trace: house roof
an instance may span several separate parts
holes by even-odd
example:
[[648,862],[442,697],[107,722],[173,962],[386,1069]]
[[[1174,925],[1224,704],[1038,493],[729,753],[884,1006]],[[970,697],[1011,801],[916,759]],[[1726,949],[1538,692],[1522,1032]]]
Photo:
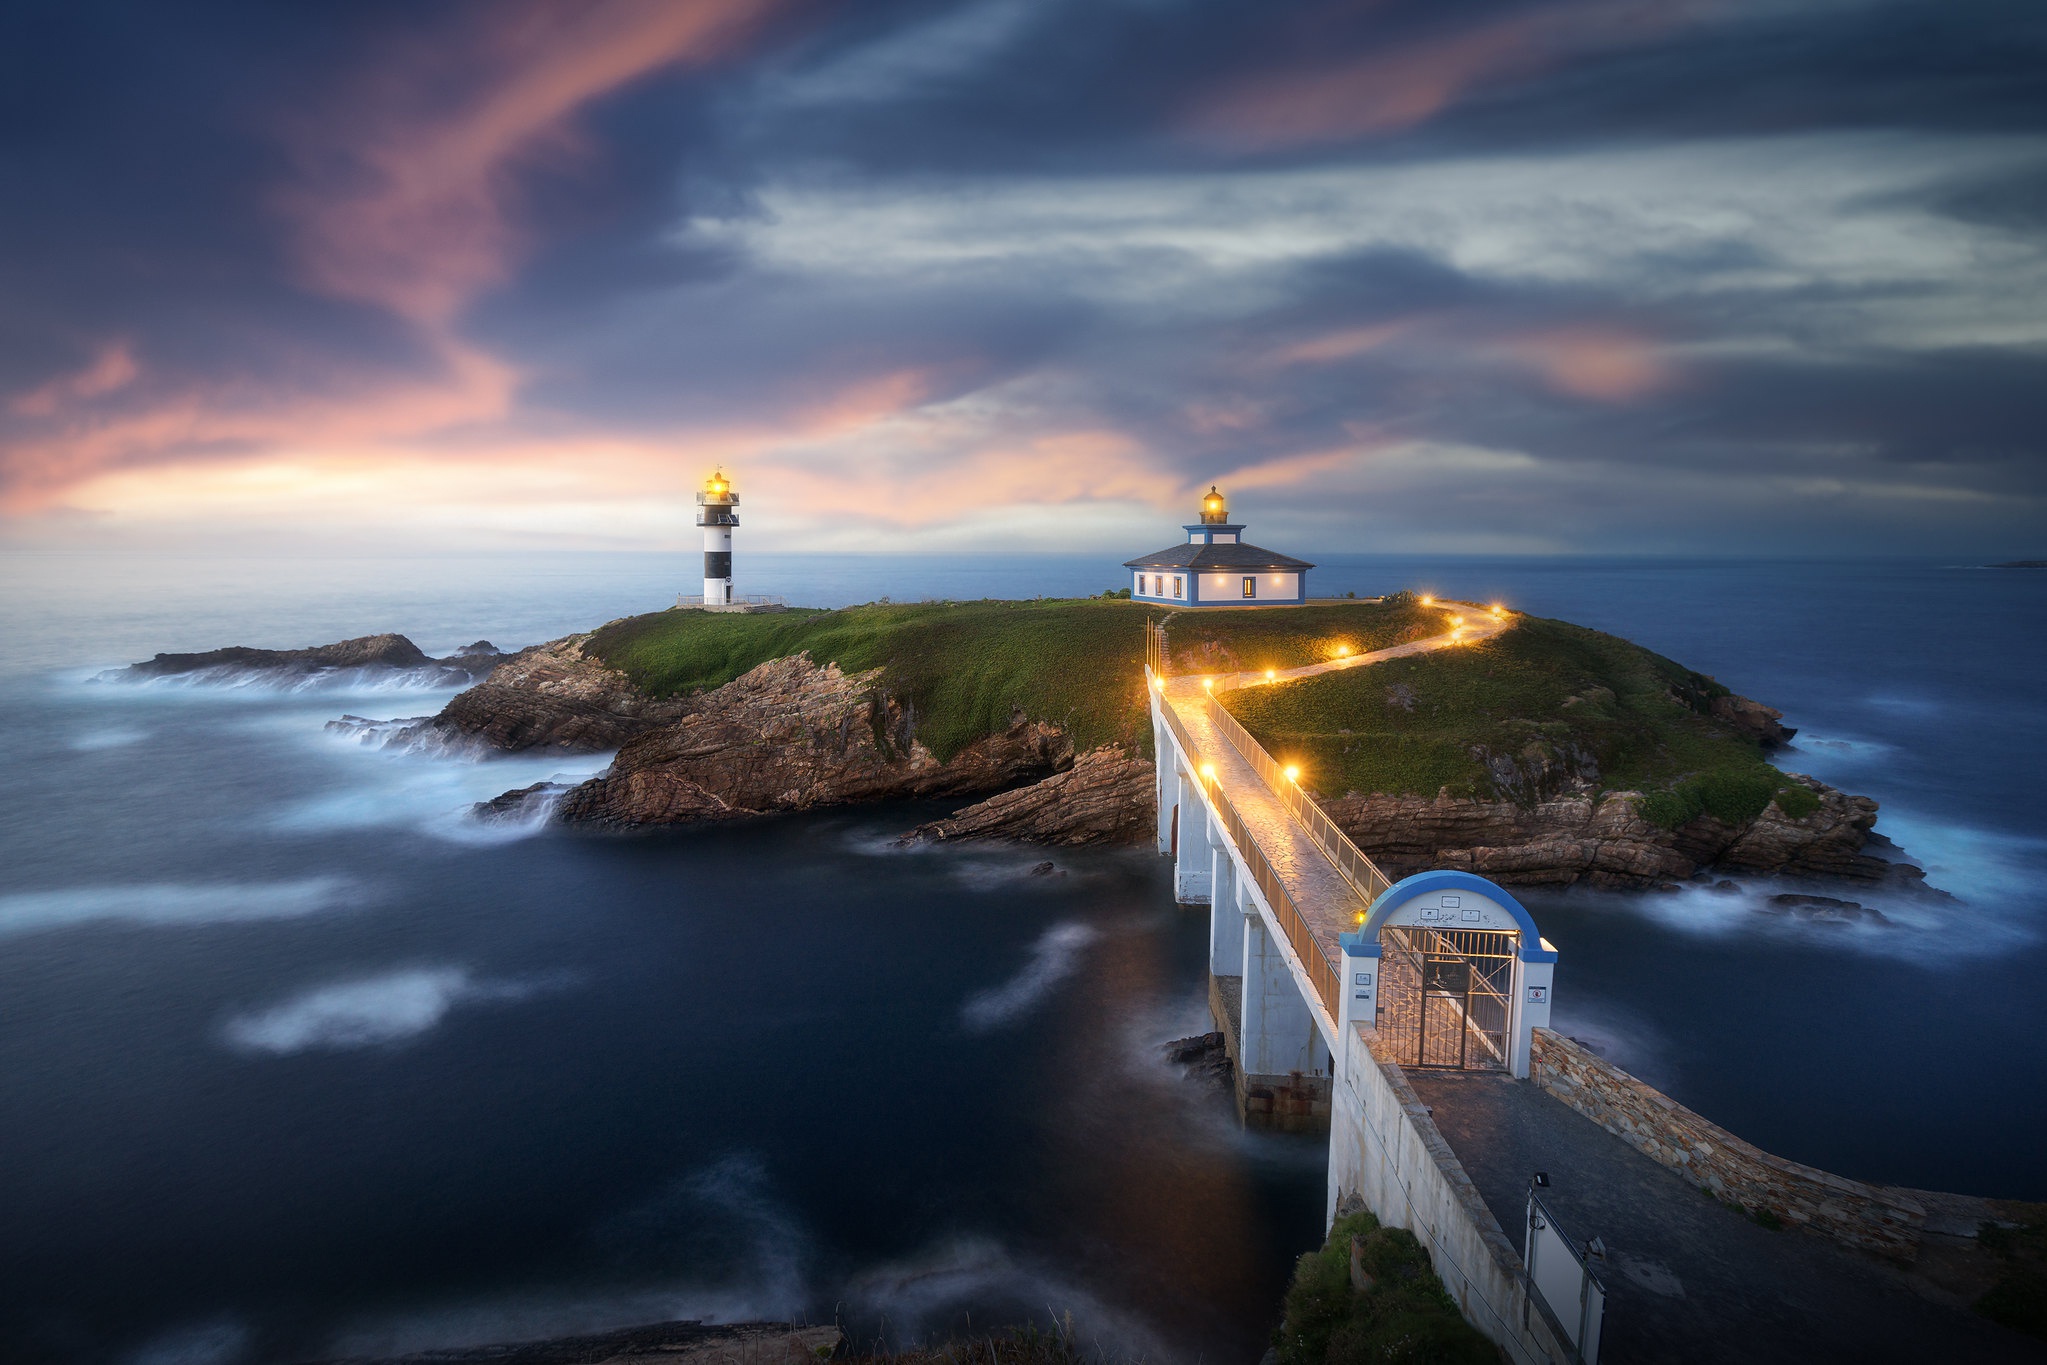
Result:
[[1151,569],[1180,569],[1194,571],[1271,570],[1306,570],[1315,566],[1311,563],[1256,546],[1242,543],[1183,543],[1125,562],[1125,567]]

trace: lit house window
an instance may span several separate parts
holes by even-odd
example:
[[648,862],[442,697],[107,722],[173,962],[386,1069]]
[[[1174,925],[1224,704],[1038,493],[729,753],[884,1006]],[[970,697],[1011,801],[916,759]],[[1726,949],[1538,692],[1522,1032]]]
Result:
[[1247,576],[1242,579],[1242,596],[1247,599],[1256,598],[1256,578],[1251,576]]
[[1162,576],[1154,576],[1152,595],[1157,596],[1164,596],[1163,581]]
[[1183,580],[1181,576],[1174,576],[1173,583],[1172,594],[1174,598],[1181,598],[1183,595]]

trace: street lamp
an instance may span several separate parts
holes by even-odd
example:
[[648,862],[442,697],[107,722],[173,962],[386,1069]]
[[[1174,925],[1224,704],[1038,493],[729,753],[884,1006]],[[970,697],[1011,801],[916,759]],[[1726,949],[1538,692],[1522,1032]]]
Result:
[[1298,782],[1300,769],[1295,765],[1287,765],[1284,770],[1284,775],[1289,782]]

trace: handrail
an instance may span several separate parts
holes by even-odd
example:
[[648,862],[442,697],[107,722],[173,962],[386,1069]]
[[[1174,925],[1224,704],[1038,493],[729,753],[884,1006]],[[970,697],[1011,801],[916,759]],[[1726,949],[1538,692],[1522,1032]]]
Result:
[[1226,830],[1278,920],[1333,1023],[1340,1019],[1340,975],[1298,906],[1217,781],[1204,783]]
[[[1224,827],[1280,923],[1333,1022],[1340,1018],[1340,975],[1299,908],[1219,783],[1200,773],[1200,779]],[[1199,767],[1198,751],[1172,705],[1161,698],[1157,708],[1185,755]],[[1159,680],[1147,669],[1147,685],[1157,690]]]
[[1367,907],[1392,885],[1390,879],[1368,858],[1299,784],[1287,778],[1282,767],[1210,692],[1204,698],[1209,719],[1309,834],[1312,839],[1349,882]]

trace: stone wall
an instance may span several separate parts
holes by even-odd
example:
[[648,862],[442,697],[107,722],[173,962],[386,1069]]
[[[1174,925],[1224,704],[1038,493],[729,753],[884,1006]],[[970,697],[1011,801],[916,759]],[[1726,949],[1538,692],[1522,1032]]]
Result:
[[1522,1259],[1397,1065],[1374,1055],[1377,1033],[1359,1024],[1346,1049],[1335,1097],[1330,1159],[1329,1213],[1363,1204],[1386,1226],[1410,1229],[1428,1252],[1431,1265],[1469,1323],[1494,1342],[1513,1365],[1563,1365],[1574,1357],[1561,1330],[1539,1299],[1531,1297]]
[[1757,1213],[1767,1211],[1787,1224],[1818,1232],[1844,1244],[1910,1264],[1916,1257],[1927,1213],[1919,1203],[1897,1192],[1842,1177],[1765,1153],[1552,1030],[1534,1030],[1532,1078],[1537,1085],[1644,1153],[1719,1197]]

